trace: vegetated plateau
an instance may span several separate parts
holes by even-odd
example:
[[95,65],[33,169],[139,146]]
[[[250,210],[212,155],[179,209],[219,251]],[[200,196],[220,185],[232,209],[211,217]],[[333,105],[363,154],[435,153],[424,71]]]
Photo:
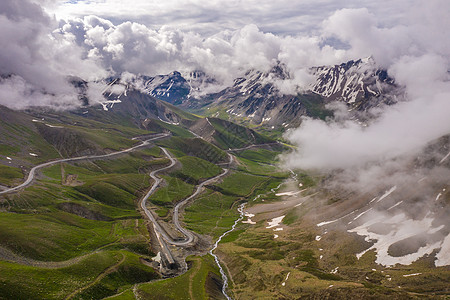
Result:
[[[287,125],[256,126],[246,117],[228,117],[222,106],[194,110],[209,116],[203,117],[147,96],[139,96],[137,102],[131,102],[118,109],[106,111],[98,106],[63,112],[42,109],[21,111],[0,107],[0,299],[136,299],[223,299],[223,274],[229,280],[226,293],[235,299],[295,299],[299,298],[374,299],[446,298],[449,294],[450,269],[445,264],[439,265],[448,234],[444,216],[448,213],[450,197],[446,180],[434,180],[450,166],[445,158],[449,140],[445,136],[429,145],[443,160],[425,155],[411,163],[411,169],[427,166],[431,179],[419,181],[423,188],[439,193],[430,211],[439,216],[427,222],[429,215],[410,215],[402,212],[401,205],[421,202],[422,194],[408,191],[408,186],[381,186],[359,193],[332,185],[341,173],[306,172],[298,169],[284,170],[279,167],[279,155],[293,150],[281,137]],[[375,242],[396,235],[399,221],[419,227],[428,222],[428,227],[395,240],[386,250]],[[312,116],[325,119],[331,115],[313,95],[302,101]],[[377,208],[392,213],[382,217],[374,216],[374,222],[366,222],[362,216]],[[26,182],[33,167],[51,161],[34,172],[34,176],[27,186],[10,192],[2,192]],[[221,241],[214,253],[220,258],[221,270],[209,251],[220,236]],[[150,196],[144,204],[156,221],[150,220],[142,207],[144,196],[150,191]],[[177,226],[177,221],[195,237],[187,243],[186,233]],[[162,181],[153,191],[155,176]],[[410,263],[401,263],[408,255],[413,258]],[[141,106],[145,99],[155,105]],[[200,193],[190,197],[200,186]],[[225,235],[238,220],[233,231]]]

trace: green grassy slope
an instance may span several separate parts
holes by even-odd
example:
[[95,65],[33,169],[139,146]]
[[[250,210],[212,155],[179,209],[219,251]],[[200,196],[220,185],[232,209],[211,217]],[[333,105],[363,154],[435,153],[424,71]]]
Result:
[[238,125],[234,123],[217,118],[208,118],[215,130],[213,137],[216,143],[220,148],[225,149],[241,148],[251,144],[261,144],[274,142],[275,141],[254,131],[243,126]]
[[187,261],[191,266],[189,271],[182,275],[172,279],[168,279],[146,284],[138,285],[138,295],[145,299],[175,299],[179,300],[186,299],[209,299],[213,296],[220,295],[220,291],[215,283],[220,276],[217,266],[215,265],[213,257],[209,255],[206,255],[202,257],[192,257],[187,259]]
[[0,261],[0,271],[2,275],[0,279],[0,296],[5,299],[63,299],[69,296],[74,299],[98,299],[116,294],[121,290],[129,287],[136,283],[148,281],[160,277],[154,270],[141,264],[137,255],[127,251],[104,251],[93,254],[73,263],[69,266],[60,268],[32,267]]
[[164,147],[176,150],[183,155],[195,156],[203,159],[212,163],[223,162],[228,160],[227,154],[222,150],[215,146],[199,138],[189,138],[174,137],[164,140],[158,141],[157,144]]
[[[142,264],[140,258],[148,258],[154,255],[149,247],[149,237],[147,229],[137,208],[137,201],[150,185],[149,171],[155,167],[167,165],[168,159],[162,158],[158,147],[148,148],[103,160],[93,160],[59,164],[42,169],[32,185],[19,192],[0,196],[0,298],[11,299],[60,299],[72,295],[72,299],[100,298],[112,295],[137,283],[159,278],[155,270]],[[152,132],[138,128],[123,119],[117,124],[107,121],[101,122],[71,113],[48,114],[36,116],[0,109],[1,118],[0,161],[0,185],[18,185],[23,179],[23,172],[15,166],[20,162],[30,166],[62,156],[72,156],[91,153],[104,153],[129,147],[139,142],[131,140],[132,136],[152,134]],[[30,156],[28,152],[36,153],[37,157]],[[9,165],[6,156],[12,159]]]

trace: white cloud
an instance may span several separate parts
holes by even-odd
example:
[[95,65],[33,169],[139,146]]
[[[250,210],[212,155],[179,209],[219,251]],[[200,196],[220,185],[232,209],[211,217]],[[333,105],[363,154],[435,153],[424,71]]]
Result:
[[[363,127],[353,122],[326,122],[319,120],[305,119],[301,127],[287,134],[287,138],[299,146],[298,150],[286,158],[286,163],[292,166],[310,169],[360,168],[369,163],[383,164],[387,161],[403,155],[414,154],[432,140],[450,132],[450,120],[447,113],[450,109],[450,79],[448,71],[450,67],[450,50],[447,39],[442,40],[447,27],[439,28],[431,15],[434,10],[437,17],[441,15],[441,11],[450,5],[447,1],[440,1],[441,6],[437,6],[435,1],[430,1],[428,5],[420,4],[420,8],[429,13],[427,18],[419,19],[405,19],[413,22],[410,27],[403,24],[389,28],[379,28],[375,19],[366,9],[346,10],[339,10],[324,23],[326,34],[333,34],[351,46],[345,54],[358,56],[371,53],[387,67],[390,75],[396,78],[397,83],[405,86],[408,100],[389,108],[367,127]],[[417,8],[413,7],[411,13],[415,15]],[[448,20],[442,20],[442,24],[447,24]],[[430,32],[426,36],[423,32]]]
[[148,0],[136,0],[132,1],[116,0],[67,1],[60,0],[57,6],[53,6],[48,9],[59,17],[69,19],[75,17],[83,17],[87,15],[97,15],[104,18],[113,20],[117,24],[127,21],[139,22],[153,29],[158,29],[165,25],[175,28],[182,28],[186,31],[191,31],[205,35],[211,35],[224,30],[237,30],[248,24],[255,24],[265,32],[294,35],[308,34],[318,29],[321,22],[335,11],[341,8],[357,8],[366,7],[373,11],[382,23],[388,25],[397,21],[405,7],[409,7],[416,0],[400,0],[394,1],[382,0],[378,1],[364,0],[337,1],[329,0],[281,0],[277,1],[267,0],[235,0],[227,1],[213,0],[209,1],[195,0],[168,0],[164,1]]
[[84,48],[86,57],[100,61],[105,69],[118,73],[127,72],[150,75],[165,74],[175,70],[183,72],[195,70],[201,70],[214,77],[222,84],[231,84],[235,78],[241,76],[250,69],[267,71],[279,61],[287,66],[292,76],[291,82],[282,82],[278,85],[285,91],[291,91],[295,89],[295,85],[306,85],[310,79],[307,74],[306,69],[312,66],[341,62],[345,55],[343,50],[338,50],[329,46],[321,47],[321,37],[285,37],[263,32],[255,25],[249,24],[238,30],[232,31],[226,30],[204,38],[200,34],[173,29],[164,26],[158,30],[154,30],[144,25],[134,22],[127,22],[116,25],[97,17],[89,16],[82,19],[71,20],[62,25],[60,31],[62,36],[75,41],[79,46]]
[[[0,66],[3,74],[14,74],[24,79],[28,85],[49,94],[70,95],[75,91],[64,80],[65,75],[75,75],[87,80],[97,79],[112,73],[120,74],[124,72],[149,75],[164,74],[177,70],[182,72],[202,70],[216,78],[220,84],[226,85],[249,69],[268,70],[277,60],[286,65],[291,75],[291,80],[276,83],[283,92],[292,92],[309,83],[310,79],[306,71],[311,66],[336,64],[350,59],[364,57],[372,54],[385,66],[390,66],[403,55],[417,56],[422,53],[425,45],[432,42],[426,32],[430,28],[435,29],[434,39],[440,38],[431,47],[437,53],[446,53],[448,46],[444,31],[432,17],[432,9],[427,19],[435,25],[414,24],[409,27],[408,18],[402,14],[403,9],[416,1],[384,1],[375,5],[372,1],[350,1],[345,4],[346,9],[335,11],[345,6],[334,1],[233,1],[229,2],[215,1],[204,3],[197,0],[187,1],[173,0],[165,2],[157,1],[135,1],[126,3],[118,0],[102,1],[41,1],[47,12],[71,18],[59,23],[43,11],[41,7],[30,0],[12,1],[2,1],[3,12],[0,16],[0,33],[6,45],[0,53]],[[348,49],[326,45],[327,40],[337,45],[348,45]],[[92,15],[85,14],[99,14],[112,20]]]
[[82,57],[83,50],[78,47],[69,39],[51,35],[52,29],[58,24],[42,10],[40,6],[30,1],[22,0],[23,1],[3,0],[0,6],[0,33],[3,43],[0,51],[1,99],[2,104],[17,108],[36,105],[52,105],[56,103],[60,106],[71,105],[77,105],[77,98],[73,88],[67,83],[66,75],[72,75],[81,76],[88,79],[98,76],[105,76],[105,72],[99,68],[95,61]]

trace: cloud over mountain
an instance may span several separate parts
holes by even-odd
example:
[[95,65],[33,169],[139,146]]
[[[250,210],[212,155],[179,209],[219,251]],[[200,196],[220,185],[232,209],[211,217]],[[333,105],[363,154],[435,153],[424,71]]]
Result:
[[276,35],[317,35],[311,33],[319,31],[322,21],[341,8],[367,8],[374,13],[383,26],[390,26],[398,21],[405,7],[410,6],[418,0],[399,0],[395,1],[381,0],[376,2],[369,0],[348,0],[344,3],[331,0],[281,0],[277,1],[267,0],[232,0],[228,1],[212,0],[207,2],[200,0],[169,0],[165,1],[147,0],[124,1],[119,0],[61,1],[49,10],[61,18],[68,19],[90,15],[96,15],[104,19],[112,20],[117,25],[126,21],[136,22],[144,25],[152,29],[157,29],[165,25],[173,29],[177,28],[189,32],[196,32],[203,36],[210,36],[223,31],[234,31],[242,28],[249,24],[254,24],[265,32],[270,32]]
[[37,3],[26,0],[17,1],[5,0],[0,5],[0,35],[2,39],[2,48],[0,52],[0,103],[14,108],[21,108],[31,105],[47,105],[63,107],[77,105],[75,92],[66,80],[66,75],[78,75],[89,79],[95,75],[104,75],[103,69],[99,69],[95,61],[82,56],[82,51],[69,40],[60,38],[50,34],[56,23]]
[[[443,38],[449,27],[446,18],[439,27],[432,17],[434,11],[437,18],[441,13],[442,7],[449,7],[448,2],[441,1],[442,6],[435,5],[437,1],[432,1],[427,5],[419,5],[429,16],[420,20],[416,19],[410,27],[404,24],[389,28],[376,28],[374,19],[366,9],[336,11],[324,24],[327,31],[350,45],[348,53],[362,53],[366,51],[373,51],[375,60],[381,61],[398,83],[406,87],[408,102],[400,103],[386,110],[377,120],[365,127],[350,121],[329,123],[319,120],[306,119],[298,129],[288,133],[287,137],[300,147],[288,160],[289,164],[304,168],[343,168],[392,158],[417,150],[430,141],[450,132],[450,123],[447,112],[450,108],[450,77],[448,71],[450,67],[450,50],[448,39]],[[413,7],[410,13],[414,15],[418,7]],[[424,36],[423,32],[431,32]]]
[[255,69],[267,71],[278,61],[288,64],[294,75],[300,68],[308,67],[319,64],[338,63],[342,58],[342,51],[334,49],[328,46],[320,47],[321,38],[307,37],[284,37],[262,32],[257,26],[251,24],[232,32],[221,32],[212,36],[204,37],[196,33],[170,29],[166,27],[154,30],[138,23],[126,22],[115,26],[109,21],[92,16],[82,18],[69,21],[62,26],[58,33],[67,39],[71,39],[84,49],[86,57],[95,59],[102,62],[103,67],[116,73],[127,72],[152,75],[168,73],[174,70],[186,71],[200,69],[224,82],[230,83],[235,78],[250,69]]
[[[285,92],[292,92],[309,83],[308,67],[334,64],[371,55],[383,66],[389,67],[405,55],[420,56],[424,49],[432,49],[439,57],[448,52],[448,43],[444,32],[448,22],[445,17],[436,22],[434,7],[449,5],[444,1],[432,1],[425,4],[415,1],[403,1],[384,5],[390,9],[390,13],[370,2],[349,2],[344,9],[332,1],[294,3],[264,2],[257,5],[251,1],[234,5],[211,2],[205,8],[195,1],[175,1],[177,6],[146,1],[137,1],[127,6],[119,1],[106,2],[100,1],[76,1],[68,2],[48,1],[40,2],[45,8],[30,0],[4,0],[0,11],[1,33],[5,46],[0,55],[0,71],[2,75],[0,86],[1,104],[19,109],[31,105],[48,105],[64,107],[78,105],[74,88],[67,83],[66,76],[77,76],[90,81],[124,73],[153,75],[168,73],[175,70],[184,71],[201,70],[216,78],[219,88],[227,85],[250,69],[268,71],[277,61],[285,64],[290,74],[290,79],[276,84]],[[414,9],[427,12],[421,25],[409,21]],[[286,36],[286,27],[293,26],[292,20],[309,23],[309,27],[295,26]],[[218,24],[211,32],[195,27],[211,23]],[[67,20],[59,20],[49,14],[55,12],[60,16],[62,10]],[[409,15],[404,15],[401,11],[412,4],[413,10]],[[97,90],[90,89],[91,98],[100,97]],[[93,15],[100,12],[111,20]],[[69,6],[73,10],[72,15],[67,15]],[[430,30],[434,30],[432,36],[425,34]],[[228,15],[229,23],[223,23]]]

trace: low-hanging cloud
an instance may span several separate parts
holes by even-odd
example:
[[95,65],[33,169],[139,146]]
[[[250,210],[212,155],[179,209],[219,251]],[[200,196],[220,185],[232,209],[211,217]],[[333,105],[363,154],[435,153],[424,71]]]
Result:
[[55,25],[55,21],[47,15],[39,5],[31,1],[23,0],[19,1],[11,0],[4,0],[0,6],[0,35],[2,39],[2,48],[0,52],[0,104],[15,108],[23,108],[29,106],[44,105],[60,107],[72,107],[78,105],[77,98],[74,88],[70,86],[66,78],[69,75],[81,76],[88,79],[96,75],[105,76],[103,70],[98,68],[96,62],[82,57],[81,48],[77,47],[69,40],[59,38],[50,34],[52,29]]
[[[7,0],[3,5],[0,17],[1,33],[5,45],[0,54],[0,67],[1,77],[0,104],[17,109],[32,106],[74,107],[79,105],[75,88],[68,83],[67,76],[75,76],[88,81],[100,80],[111,75],[119,75],[126,72],[147,75],[167,74],[175,70],[186,72],[197,70],[204,72],[215,79],[216,86],[209,87],[210,91],[216,91],[231,84],[235,78],[241,76],[250,69],[267,71],[278,62],[284,63],[292,74],[290,81],[279,83],[280,89],[286,92],[296,90],[295,86],[306,85],[309,79],[305,71],[308,67],[319,64],[339,63],[343,58],[342,51],[328,46],[323,46],[319,37],[305,37],[279,36],[261,31],[256,25],[249,24],[235,31],[224,30],[205,37],[198,33],[163,26],[158,29],[153,29],[139,23],[128,21],[115,25],[110,21],[93,15],[58,22],[47,14],[38,4],[29,0],[14,1]],[[95,84],[91,83],[89,93],[91,100],[101,99],[101,94],[96,95],[93,88]]]
[[[70,75],[91,81],[126,72],[147,75],[167,74],[175,70],[186,72],[197,70],[203,71],[216,80],[216,90],[232,84],[233,80],[251,69],[267,71],[277,63],[285,64],[291,78],[276,83],[282,93],[294,93],[307,87],[311,80],[307,69],[314,66],[335,64],[368,56],[373,54],[377,62],[388,68],[405,56],[418,57],[423,54],[428,37],[425,33],[428,27],[420,24],[410,28],[399,9],[405,5],[392,5],[394,26],[380,10],[369,3],[364,3],[368,8],[344,9],[328,15],[339,6],[325,0],[326,14],[316,12],[314,30],[299,29],[298,34],[279,35],[261,30],[256,24],[245,24],[219,28],[217,32],[206,34],[200,30],[180,28],[173,22],[167,21],[169,25],[150,26],[138,21],[112,21],[93,15],[59,21],[48,15],[44,9],[31,0],[12,1],[6,0],[2,4],[0,19],[1,26],[0,32],[6,45],[0,54],[0,71],[3,76],[0,103],[15,108],[21,108],[31,105],[57,105],[61,107],[78,105],[75,89],[67,83],[66,77]],[[437,42],[432,48],[438,57],[449,49],[442,33]],[[106,3],[93,1],[92,3],[77,3],[88,11],[88,7],[106,8]],[[314,7],[311,3],[303,7],[306,12],[297,14],[304,16],[314,16]],[[92,83],[89,93],[95,101],[97,88]],[[435,23],[431,28],[440,34],[444,30]],[[19,77],[23,82],[23,88],[17,89]],[[253,17],[248,20],[263,24],[261,20]],[[160,5],[161,12],[169,10],[168,6]],[[263,9],[276,10],[271,3]],[[382,22],[377,22],[381,15],[386,17]],[[46,5],[59,6],[48,0]],[[147,7],[149,3],[139,2],[142,7]],[[434,20],[431,12],[426,20]],[[72,2],[62,6],[74,6]],[[362,3],[349,5],[360,7]],[[343,48],[338,45],[349,45]]]
[[[428,16],[420,22],[416,20],[410,26],[402,25],[388,29],[377,28],[367,11],[363,9],[338,11],[325,22],[324,26],[350,46],[348,53],[364,51],[371,48],[388,70],[389,75],[395,78],[397,84],[405,88],[406,100],[390,106],[376,108],[375,116],[366,123],[356,122],[348,118],[347,108],[341,105],[335,106],[335,117],[326,121],[305,118],[299,128],[287,132],[285,137],[298,146],[296,150],[283,157],[283,162],[286,167],[314,170],[334,174],[323,184],[333,189],[346,189],[360,193],[378,193],[382,190],[397,185],[406,189],[398,188],[398,193],[402,193],[424,178],[429,177],[434,189],[430,192],[421,187],[422,201],[417,203],[433,206],[437,186],[447,183],[448,170],[439,165],[431,169],[418,164],[417,159],[425,153],[437,163],[447,154],[442,152],[434,152],[426,148],[442,136],[450,134],[450,120],[447,115],[450,110],[450,50],[447,39],[441,40],[446,26],[438,27],[435,21],[430,22],[430,15],[434,9],[439,16],[442,7],[449,7],[445,1],[440,8],[435,2],[430,2],[428,6],[419,5]],[[377,41],[386,40],[386,43],[378,43],[371,39],[353,39],[357,32],[348,35],[344,34],[345,30],[354,27],[364,27],[378,36]],[[430,31],[428,36],[423,35],[426,27]],[[418,207],[409,209],[416,212],[422,210]],[[417,8],[412,8],[411,14],[415,15]],[[428,47],[424,47],[425,43],[434,43]],[[409,41],[402,44],[397,41]],[[335,22],[332,27],[329,22]],[[449,21],[443,20],[444,25]],[[352,27],[353,17],[355,21]]]
[[76,41],[79,46],[84,48],[86,57],[94,58],[102,63],[103,67],[116,73],[127,72],[150,75],[164,74],[176,70],[184,72],[200,70],[213,77],[223,84],[229,84],[237,77],[241,76],[250,69],[267,71],[278,62],[284,63],[292,74],[296,85],[301,85],[305,80],[305,69],[315,65],[331,64],[340,62],[345,56],[342,51],[328,46],[321,46],[321,39],[317,37],[284,37],[262,32],[256,25],[247,25],[237,31],[224,31],[205,38],[197,33],[171,29],[164,26],[158,30],[153,30],[139,23],[127,22],[115,26],[109,21],[93,16],[89,16],[82,19],[71,20],[61,26],[58,34]]
[[[380,28],[376,26],[376,21],[366,9],[346,10],[338,11],[324,22],[325,31],[330,35],[336,37],[349,44],[348,53],[361,53],[372,50],[376,60],[381,62],[398,84],[405,87],[407,101],[382,109],[378,108],[377,117],[367,124],[363,124],[343,118],[337,118],[326,121],[305,118],[300,127],[287,133],[285,137],[298,146],[297,150],[284,157],[284,163],[290,167],[328,171],[337,169],[345,170],[353,176],[346,182],[356,188],[360,188],[369,182],[363,178],[374,180],[382,178],[392,182],[393,176],[389,177],[393,169],[400,170],[416,155],[429,143],[450,132],[450,120],[447,113],[450,109],[450,77],[448,71],[450,67],[450,49],[448,39],[444,38],[449,25],[445,17],[439,27],[433,16],[433,11],[438,18],[443,8],[450,5],[444,1],[431,1],[426,5],[422,3],[417,7],[412,7],[403,24],[390,28]],[[425,12],[426,17],[409,24],[411,15],[415,15],[419,8]],[[360,185],[355,186],[355,181],[361,181]]]
[[[407,77],[403,83],[407,84],[407,92],[412,101],[398,103],[395,107],[391,107],[378,118],[366,127],[352,121],[332,121],[328,122],[306,118],[299,128],[288,133],[286,137],[300,147],[289,158],[289,164],[301,168],[307,168],[330,169],[352,167],[371,162],[390,159],[406,154],[413,154],[421,149],[425,144],[446,134],[450,133],[450,120],[447,115],[450,108],[450,88],[448,80],[448,73],[442,67],[444,63],[440,57],[426,55],[419,58],[406,58],[393,66],[393,73],[399,72],[398,78],[402,79],[400,73]],[[430,72],[426,78],[417,74],[422,74],[426,72]]]

